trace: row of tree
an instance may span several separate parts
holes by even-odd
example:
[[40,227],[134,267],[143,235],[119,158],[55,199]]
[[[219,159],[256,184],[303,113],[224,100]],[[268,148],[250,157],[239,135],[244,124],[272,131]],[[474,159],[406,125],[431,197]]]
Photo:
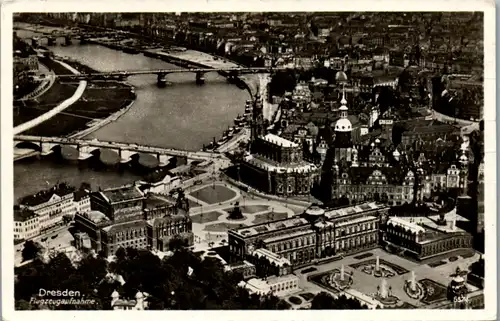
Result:
[[[237,285],[243,279],[240,273],[225,272],[221,262],[212,258],[201,259],[199,255],[180,247],[175,250],[173,256],[162,259],[148,251],[130,248],[117,250],[115,261],[110,263],[103,257],[86,253],[78,263],[71,262],[67,255],[62,253],[55,255],[47,262],[38,259],[16,270],[15,296],[17,309],[83,309],[100,310],[111,309],[111,293],[116,290],[125,298],[133,299],[138,291],[149,293],[149,309],[271,309],[288,309],[289,304],[272,295],[262,296],[250,293]],[[68,289],[80,292],[82,298],[95,300],[95,304],[87,306],[81,305],[41,306],[30,302],[31,298],[37,296],[39,289],[55,290]],[[105,277],[111,275],[122,275],[126,283],[122,284],[114,278]]]

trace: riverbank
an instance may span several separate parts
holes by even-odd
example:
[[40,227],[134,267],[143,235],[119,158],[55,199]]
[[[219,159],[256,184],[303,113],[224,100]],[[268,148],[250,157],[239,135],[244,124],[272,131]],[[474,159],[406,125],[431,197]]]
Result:
[[[40,124],[24,132],[23,134],[39,136],[59,136],[82,137],[102,127],[121,116],[132,106],[135,99],[134,88],[128,84],[117,82],[94,82],[87,85],[81,97],[65,110]],[[35,100],[23,103],[20,107],[21,112],[14,116],[14,125],[20,125],[38,117],[51,110],[61,102],[70,98],[75,91],[75,83],[66,83],[56,80],[52,86],[42,95]],[[42,62],[57,74],[69,74],[71,68],[83,73],[94,72],[91,68],[75,61],[61,58],[63,64],[46,58]],[[64,67],[64,63],[70,67]]]

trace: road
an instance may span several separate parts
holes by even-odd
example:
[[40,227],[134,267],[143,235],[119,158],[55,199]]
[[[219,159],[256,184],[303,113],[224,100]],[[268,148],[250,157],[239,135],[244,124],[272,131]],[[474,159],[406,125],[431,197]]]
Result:
[[[64,101],[56,107],[45,113],[36,118],[22,124],[14,128],[14,135],[17,135],[38,125],[53,117],[73,104],[79,99],[80,99],[87,86],[87,81],[80,81],[78,87],[73,96]],[[64,65],[67,69],[71,70],[75,74],[80,74],[77,70],[66,64],[58,61],[60,64]]]

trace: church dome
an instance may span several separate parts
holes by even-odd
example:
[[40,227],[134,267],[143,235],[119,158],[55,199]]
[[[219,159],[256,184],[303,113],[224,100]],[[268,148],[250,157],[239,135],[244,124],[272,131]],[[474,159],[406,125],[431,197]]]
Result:
[[459,159],[459,162],[462,163],[467,163],[468,161],[468,159],[466,155],[461,155]]
[[348,79],[346,73],[342,71],[338,71],[340,72],[337,72],[335,76],[335,80],[338,82],[347,82]]
[[346,118],[342,118],[338,120],[335,125],[335,131],[344,132],[350,132],[352,129],[352,125],[350,121]]
[[380,139],[377,138],[375,141],[376,144],[380,144],[381,140],[380,142]]
[[135,298],[137,299],[141,299],[144,298],[144,294],[143,296],[142,292],[138,291],[136,294]]
[[401,156],[400,152],[396,149],[393,153],[394,158],[395,157],[397,157]]
[[117,291],[115,289],[111,295],[112,298],[119,298],[119,295]]
[[339,111],[347,111],[348,109],[348,107],[344,105],[342,105],[339,109]]

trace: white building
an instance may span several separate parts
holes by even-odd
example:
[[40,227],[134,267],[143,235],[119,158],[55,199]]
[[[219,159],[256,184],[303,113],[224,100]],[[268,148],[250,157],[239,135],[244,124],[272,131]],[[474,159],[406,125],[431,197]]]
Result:
[[[40,232],[41,232],[62,224],[64,215],[68,215],[72,216],[76,213],[76,209],[74,201],[74,193],[75,189],[63,183],[52,188],[24,198],[20,202],[20,206],[34,211],[39,217]],[[86,207],[85,203],[82,203],[82,208]]]
[[40,234],[39,221],[39,216],[32,211],[26,208],[21,208],[17,209],[14,209],[14,240],[26,240],[34,237]]
[[273,276],[266,279],[253,278],[247,281],[241,281],[239,285],[240,286],[248,290],[250,293],[255,294],[263,295],[272,293],[277,296],[284,296],[301,290],[298,285],[299,281],[298,277],[292,274],[290,274],[283,276]]

